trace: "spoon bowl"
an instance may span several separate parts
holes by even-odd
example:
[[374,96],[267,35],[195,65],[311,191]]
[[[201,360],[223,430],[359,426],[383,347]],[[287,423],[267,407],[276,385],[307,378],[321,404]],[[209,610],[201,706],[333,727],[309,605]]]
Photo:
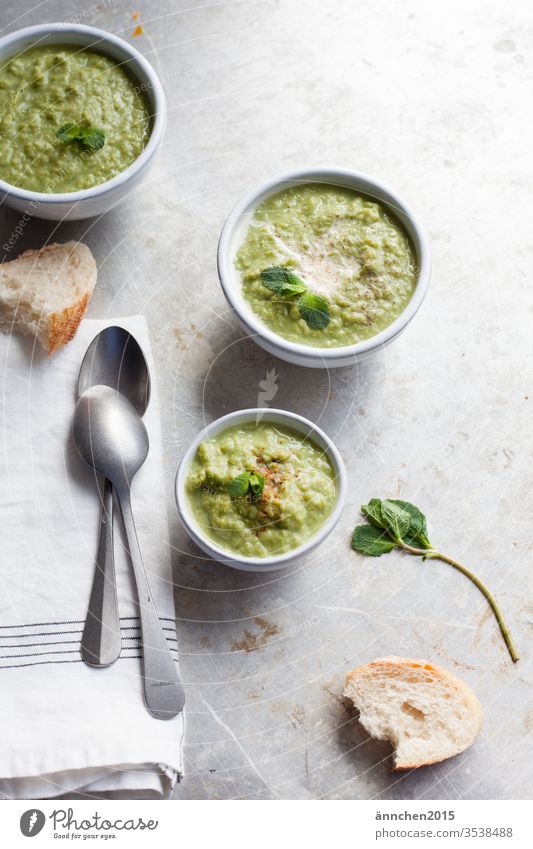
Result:
[[97,385],[104,385],[117,390],[129,401],[141,416],[145,413],[150,399],[151,385],[148,367],[143,351],[133,335],[120,326],[111,326],[103,329],[92,341],[87,350],[81,365],[78,382],[78,397],[91,387]]
[[148,434],[141,418],[131,403],[117,390],[105,385],[96,385],[89,388],[79,398],[74,415],[73,434],[76,447],[81,457],[100,474],[109,480],[117,491],[129,487],[134,476],[143,464],[147,456],[149,448]]

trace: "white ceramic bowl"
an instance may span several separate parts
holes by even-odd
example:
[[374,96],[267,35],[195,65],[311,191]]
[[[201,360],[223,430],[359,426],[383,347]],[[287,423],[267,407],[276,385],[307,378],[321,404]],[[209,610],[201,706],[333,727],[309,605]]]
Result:
[[[347,479],[344,463],[337,449],[331,440],[317,425],[298,415],[284,410],[255,408],[231,413],[220,418],[203,429],[194,440],[183,457],[177,472],[175,488],[178,512],[182,523],[192,540],[211,558],[236,569],[259,572],[267,572],[288,566],[313,550],[326,539],[337,523],[342,513],[346,495]],[[222,548],[206,535],[194,516],[186,492],[186,480],[190,465],[201,442],[205,439],[216,435],[230,426],[257,421],[259,416],[262,422],[277,424],[288,427],[301,434],[308,437],[327,454],[334,472],[337,491],[336,500],[332,510],[322,526],[298,548],[279,555],[263,557],[244,557]]]
[[49,23],[24,28],[0,38],[0,60],[25,50],[37,43],[41,46],[54,44],[87,46],[121,63],[138,83],[147,100],[152,118],[152,131],[146,147],[131,165],[112,179],[88,189],[66,193],[42,193],[19,188],[0,179],[0,192],[3,202],[16,210],[50,220],[77,220],[99,215],[107,211],[128,195],[144,176],[163,137],[166,119],[166,100],[160,80],[151,65],[136,49],[120,38],[110,33],[90,26],[65,23]]
[[[231,212],[222,229],[218,247],[218,273],[225,296],[238,317],[246,332],[266,351],[293,364],[317,368],[327,368],[350,365],[388,344],[402,332],[417,312],[425,296],[429,284],[431,264],[429,245],[424,232],[410,208],[391,190],[376,179],[354,171],[337,168],[308,168],[289,172],[271,179],[245,196]],[[235,270],[234,260],[236,253],[244,239],[250,216],[258,205],[268,197],[292,186],[305,183],[323,183],[350,188],[369,196],[390,209],[394,216],[403,226],[409,235],[416,254],[419,271],[416,288],[411,299],[399,317],[382,331],[369,339],[347,346],[332,348],[320,348],[288,341],[267,327],[253,311],[251,306],[243,296],[239,271]]]

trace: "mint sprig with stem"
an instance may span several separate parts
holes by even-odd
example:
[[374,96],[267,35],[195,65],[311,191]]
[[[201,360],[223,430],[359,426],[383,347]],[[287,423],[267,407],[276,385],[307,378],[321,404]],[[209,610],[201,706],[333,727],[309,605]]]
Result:
[[253,498],[257,499],[261,498],[264,489],[265,479],[263,475],[253,470],[245,470],[230,481],[227,488],[231,496],[237,498],[244,497],[250,492]]
[[102,148],[105,144],[105,134],[103,130],[90,125],[84,120],[79,122],[69,122],[60,127],[55,136],[65,144],[69,144],[77,140],[82,146],[93,152]]
[[322,330],[330,324],[330,312],[329,305],[326,299],[309,291],[306,284],[288,268],[281,266],[273,266],[261,271],[261,280],[264,286],[284,299],[298,297],[298,307],[301,316],[311,329]]
[[468,578],[481,592],[493,611],[512,661],[516,663],[519,658],[497,602],[484,583],[470,570],[458,561],[434,548],[428,537],[426,517],[417,507],[409,502],[395,499],[381,500],[373,497],[367,505],[362,505],[361,511],[369,523],[355,527],[352,539],[352,548],[361,553],[376,557],[398,548],[412,555],[420,556],[424,559],[438,559],[452,566]]

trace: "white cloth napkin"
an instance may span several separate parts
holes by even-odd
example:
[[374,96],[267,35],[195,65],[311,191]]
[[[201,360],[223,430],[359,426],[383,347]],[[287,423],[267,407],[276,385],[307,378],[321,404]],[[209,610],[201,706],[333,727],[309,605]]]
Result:
[[[0,798],[40,798],[80,792],[145,798],[169,795],[181,774],[182,715],[167,721],[154,720],[144,706],[140,673],[139,623],[133,601],[134,591],[119,522],[115,523],[115,554],[122,635],[122,655],[116,663],[107,669],[91,669],[80,658],[80,642],[93,576],[100,504],[93,473],[78,457],[70,437],[79,368],[89,342],[105,325],[118,324],[133,332],[144,351],[153,377],[153,364],[147,327],[142,316],[123,320],[82,322],[74,342],[49,359],[32,339],[0,334],[1,397],[0,453],[2,503],[0,513]],[[177,653],[157,390],[154,379],[150,405],[144,417],[150,439],[149,457],[132,484],[132,501],[143,558],[168,642],[177,662]]]

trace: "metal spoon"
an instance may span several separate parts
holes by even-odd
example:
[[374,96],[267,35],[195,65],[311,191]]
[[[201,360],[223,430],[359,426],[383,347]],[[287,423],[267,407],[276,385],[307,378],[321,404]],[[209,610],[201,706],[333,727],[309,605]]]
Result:
[[[85,662],[91,666],[106,667],[116,661],[121,652],[121,638],[116,586],[113,541],[113,501],[112,484],[105,478],[100,488],[102,501],[99,535],[94,575],[88,610],[81,642],[81,653]],[[141,416],[146,412],[150,396],[150,379],[148,367],[143,353],[135,338],[126,330],[118,326],[112,326],[104,329],[94,338],[87,350],[81,365],[78,383],[78,397],[92,385],[106,385],[118,390],[127,398]]]
[[74,442],[81,457],[100,474],[111,481],[121,509],[136,583],[143,644],[143,674],[145,701],[149,711],[158,719],[172,718],[183,709],[185,698],[176,665],[171,655],[150,590],[137,538],[130,500],[130,487],[133,478],[144,462],[149,450],[148,434],[140,416],[135,409],[121,394],[109,387],[100,385],[88,388],[78,400],[74,414],[73,433]]

